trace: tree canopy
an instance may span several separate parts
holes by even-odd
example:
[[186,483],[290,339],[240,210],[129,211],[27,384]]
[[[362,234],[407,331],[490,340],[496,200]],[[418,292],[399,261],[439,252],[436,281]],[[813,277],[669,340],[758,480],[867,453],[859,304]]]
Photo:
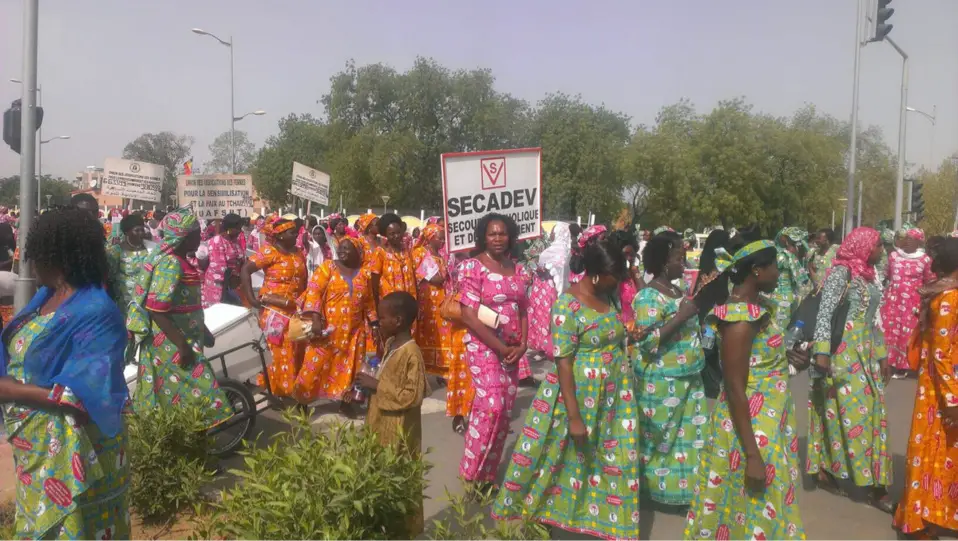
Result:
[[231,146],[231,135],[229,131],[224,132],[215,138],[208,148],[212,158],[203,165],[204,173],[229,173],[231,168],[231,148],[235,146],[235,174],[248,173],[255,157],[256,149],[255,145],[249,140],[246,132],[236,129],[233,134],[233,142]]
[[[497,88],[490,69],[451,70],[428,58],[418,58],[405,73],[380,63],[362,66],[351,62],[330,79],[330,90],[320,98],[325,115],[291,114],[279,121],[278,130],[257,152],[242,131],[237,133],[237,171],[249,169],[259,195],[277,206],[288,205],[293,161],[330,173],[330,200],[350,208],[376,207],[388,195],[392,207],[433,211],[442,209],[441,153],[542,146],[543,216],[552,219],[574,219],[594,211],[599,221],[610,221],[624,209],[638,222],[650,228],[663,224],[699,229],[720,224],[727,226],[757,225],[769,234],[785,225],[822,226],[841,221],[847,177],[849,125],[807,104],[786,118],[755,111],[744,98],[729,99],[702,113],[687,99],[662,107],[653,124],[634,126],[628,115],[574,96],[553,93],[532,104]],[[879,129],[866,126],[858,139],[856,179],[863,185],[863,224],[870,225],[892,217],[896,158]],[[145,134],[127,146],[123,156],[166,165],[170,179],[163,193],[172,192],[176,172],[190,152],[191,137],[166,133]],[[210,147],[213,158],[206,169],[223,172],[229,168],[229,133],[224,133]],[[930,181],[926,190],[939,189]]]

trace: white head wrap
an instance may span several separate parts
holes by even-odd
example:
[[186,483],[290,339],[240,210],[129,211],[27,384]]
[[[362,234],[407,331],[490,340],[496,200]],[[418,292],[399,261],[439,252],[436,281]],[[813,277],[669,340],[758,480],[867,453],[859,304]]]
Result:
[[568,278],[570,270],[569,265],[571,257],[571,232],[567,223],[559,222],[554,227],[552,231],[554,241],[539,255],[538,265],[547,270],[552,277],[558,293],[562,293],[568,285]]

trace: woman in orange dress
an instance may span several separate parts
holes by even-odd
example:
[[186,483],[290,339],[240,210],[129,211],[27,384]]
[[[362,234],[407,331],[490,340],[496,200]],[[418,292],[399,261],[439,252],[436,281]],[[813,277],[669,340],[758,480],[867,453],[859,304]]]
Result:
[[378,342],[378,321],[372,299],[369,273],[363,264],[358,240],[345,238],[338,245],[338,260],[328,260],[316,269],[309,281],[302,303],[302,314],[311,318],[316,337],[307,346],[302,368],[296,378],[295,393],[298,401],[309,402],[322,398],[342,401],[341,412],[352,417],[354,413],[345,398],[353,383],[354,375],[365,359],[366,349],[366,327],[370,326],[374,342]]
[[422,353],[427,373],[443,379],[447,378],[450,358],[449,352],[452,326],[450,322],[441,317],[440,308],[446,297],[444,286],[448,274],[446,265],[439,253],[445,239],[443,228],[435,224],[426,226],[417,239],[412,254],[418,288],[419,310],[415,336],[415,340]]
[[936,269],[942,273],[943,278],[918,290],[922,297],[923,315],[920,319],[916,347],[912,353],[918,359],[918,384],[906,459],[906,476],[903,496],[897,507],[893,525],[906,537],[918,539],[936,539],[938,534],[954,535],[947,530],[958,530],[958,403],[958,336],[955,331],[958,326],[958,238],[949,238],[942,241],[935,256]]
[[[467,331],[465,326],[457,323],[452,325],[449,340],[449,347],[447,351],[449,355],[446,408],[446,415],[453,418],[452,425],[453,431],[461,435],[466,431],[466,419],[470,414],[475,392],[472,382],[472,378],[466,358],[466,349],[465,338]],[[458,267],[462,259],[454,254],[449,256],[447,266],[448,274],[445,284],[445,295],[459,295],[458,278]]]
[[[266,335],[269,348],[272,355],[272,362],[268,368],[269,389],[275,396],[286,397],[293,396],[294,382],[302,362],[303,349],[289,339],[288,332],[289,318],[296,313],[298,297],[305,291],[308,276],[306,262],[301,251],[296,246],[296,237],[298,229],[298,220],[277,219],[266,224],[263,231],[268,240],[243,266],[241,274],[243,292],[253,308],[260,311],[260,325]],[[264,271],[264,281],[257,300],[253,293],[251,275],[260,270]],[[265,379],[261,373],[257,379],[257,385],[265,387]]]
[[[417,281],[412,256],[403,246],[403,238],[406,227],[397,214],[387,213],[379,218],[378,223],[379,234],[387,241],[379,248],[375,256],[378,260],[378,267],[379,275],[376,301],[393,292],[404,291],[417,298]],[[376,274],[375,268],[372,274]]]
[[[382,262],[379,251],[381,244],[379,237],[378,218],[375,214],[367,213],[359,217],[354,224],[359,235],[357,247],[361,250],[362,264],[363,268],[369,272],[371,279],[370,283],[374,307],[378,305],[378,299],[381,298],[380,291],[380,277],[382,270]],[[366,350],[372,351],[377,349],[377,344],[373,341],[371,329],[367,326],[366,331]]]

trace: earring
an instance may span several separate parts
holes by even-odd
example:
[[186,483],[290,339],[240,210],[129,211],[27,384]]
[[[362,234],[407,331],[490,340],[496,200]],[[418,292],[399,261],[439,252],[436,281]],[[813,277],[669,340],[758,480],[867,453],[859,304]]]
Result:
[[599,277],[597,276],[593,276],[592,279],[592,283],[593,285],[597,285],[599,281]]

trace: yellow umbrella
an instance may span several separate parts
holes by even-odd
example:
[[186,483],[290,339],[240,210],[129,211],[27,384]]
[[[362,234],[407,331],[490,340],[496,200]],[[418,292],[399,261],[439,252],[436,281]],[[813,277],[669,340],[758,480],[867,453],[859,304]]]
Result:
[[423,228],[423,223],[418,217],[414,216],[402,216],[401,219],[406,225],[410,233],[414,228]]

